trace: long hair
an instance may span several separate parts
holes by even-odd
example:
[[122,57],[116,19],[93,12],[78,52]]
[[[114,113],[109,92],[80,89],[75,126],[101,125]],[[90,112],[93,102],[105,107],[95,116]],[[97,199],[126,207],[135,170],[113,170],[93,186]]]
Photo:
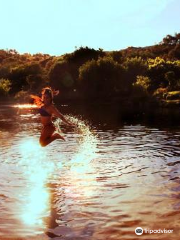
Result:
[[35,104],[39,107],[40,107],[44,104],[43,101],[43,97],[44,95],[48,95],[51,99],[52,104],[53,102],[54,95],[55,96],[59,94],[59,93],[58,89],[57,91],[51,89],[53,88],[50,87],[46,87],[42,89],[41,93],[41,97],[40,97],[36,95],[30,95],[32,99],[33,99]]

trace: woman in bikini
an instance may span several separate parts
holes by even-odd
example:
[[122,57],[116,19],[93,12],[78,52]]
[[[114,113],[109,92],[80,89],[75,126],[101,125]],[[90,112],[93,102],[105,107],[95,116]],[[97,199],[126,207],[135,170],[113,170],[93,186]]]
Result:
[[42,147],[44,147],[51,143],[52,142],[57,139],[60,139],[65,140],[63,136],[62,137],[59,133],[55,133],[56,128],[55,127],[52,121],[52,117],[53,115],[60,118],[63,122],[71,126],[74,126],[74,124],[70,123],[57,109],[54,105],[53,102],[53,93],[54,93],[57,95],[57,92],[54,92],[52,90],[50,87],[45,87],[47,88],[43,88],[42,92],[42,96],[41,98],[37,96],[32,95],[30,96],[34,99],[35,103],[39,108],[39,112],[41,116],[41,122],[43,126],[43,127],[39,141]]

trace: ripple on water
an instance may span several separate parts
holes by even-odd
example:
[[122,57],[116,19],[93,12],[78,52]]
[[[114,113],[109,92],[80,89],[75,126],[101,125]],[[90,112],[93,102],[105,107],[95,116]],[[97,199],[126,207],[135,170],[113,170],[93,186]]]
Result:
[[[124,126],[118,129],[95,129],[91,130],[89,126],[82,121],[69,116],[71,120],[78,124],[78,128],[73,130],[62,126],[60,130],[65,132],[67,142],[57,141],[45,148],[39,147],[38,142],[41,127],[37,121],[36,114],[34,118],[31,112],[26,113],[23,109],[19,117],[14,119],[13,126],[18,126],[13,132],[6,123],[6,118],[0,125],[0,160],[1,166],[0,173],[1,177],[0,190],[0,212],[1,238],[6,237],[9,230],[9,236],[26,236],[30,239],[50,239],[81,239],[85,240],[96,239],[135,239],[134,229],[138,226],[149,228],[172,228],[176,230],[175,235],[178,239],[180,235],[177,229],[179,222],[180,193],[179,184],[180,163],[179,158],[179,131],[161,130],[140,125]],[[156,218],[156,227],[153,223]]]

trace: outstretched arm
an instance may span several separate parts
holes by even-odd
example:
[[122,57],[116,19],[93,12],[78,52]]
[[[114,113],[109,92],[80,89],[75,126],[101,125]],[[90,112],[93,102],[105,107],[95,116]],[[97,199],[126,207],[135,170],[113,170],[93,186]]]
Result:
[[52,106],[51,111],[51,113],[60,118],[63,122],[67,124],[67,125],[74,126],[74,124],[70,122],[65,118],[63,114],[61,114],[55,106]]

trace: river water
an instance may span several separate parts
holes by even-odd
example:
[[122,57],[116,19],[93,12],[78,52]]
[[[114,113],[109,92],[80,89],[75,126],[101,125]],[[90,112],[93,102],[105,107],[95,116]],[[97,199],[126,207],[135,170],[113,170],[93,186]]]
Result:
[[[105,117],[95,123],[79,114],[68,116],[78,126],[74,128],[61,124],[61,129],[67,141],[56,140],[45,148],[40,147],[38,141],[41,129],[38,115],[36,111],[25,107],[9,105],[10,106],[1,105],[0,110],[0,220],[0,239],[33,239],[38,240],[43,239],[66,240],[106,240],[147,239],[180,239],[180,128],[173,126],[149,126],[140,123],[130,124],[125,123],[115,124],[106,121]],[[147,230],[172,230],[172,233],[148,233]],[[140,236],[136,235],[134,230],[138,227],[144,228],[144,233]],[[107,119],[113,118],[112,114],[107,114]],[[63,106],[67,113],[69,107]]]

